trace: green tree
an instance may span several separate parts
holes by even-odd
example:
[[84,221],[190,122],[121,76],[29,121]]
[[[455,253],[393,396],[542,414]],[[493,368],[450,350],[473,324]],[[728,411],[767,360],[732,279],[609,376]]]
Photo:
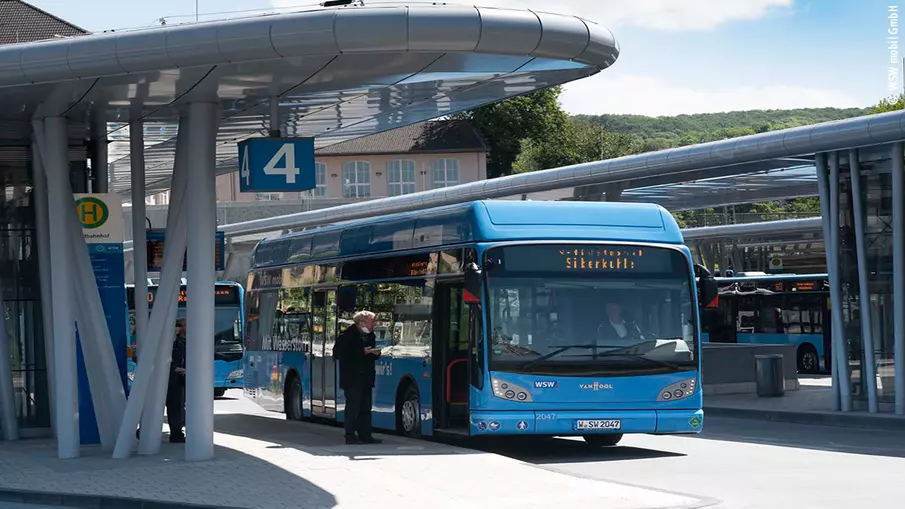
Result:
[[640,152],[644,149],[633,137],[619,133],[610,133],[598,124],[572,118],[563,129],[540,140],[528,139],[522,141],[522,149],[513,166],[514,173],[523,173],[613,158]]
[[512,98],[496,103],[480,107],[470,111],[457,114],[455,118],[468,120],[485,138],[489,146],[487,165],[488,178],[492,178],[512,174],[513,164],[521,151],[523,140],[538,142],[551,139],[562,139],[569,120],[568,116],[559,105],[558,98],[561,91],[561,87],[553,87],[529,94]]
[[900,110],[905,109],[905,94],[900,94],[898,95],[882,99],[878,104],[869,109],[868,114],[875,114]]

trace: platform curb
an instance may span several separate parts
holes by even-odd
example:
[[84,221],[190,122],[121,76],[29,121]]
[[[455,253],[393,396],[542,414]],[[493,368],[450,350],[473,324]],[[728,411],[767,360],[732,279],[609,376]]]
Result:
[[723,417],[791,423],[869,429],[900,431],[905,430],[905,417],[886,414],[872,415],[865,412],[854,412],[850,413],[836,412],[801,412],[714,407],[705,406],[704,407],[706,425],[706,417]]
[[14,503],[32,505],[38,505],[92,509],[242,509],[240,508],[226,508],[222,506],[215,506],[175,502],[147,500],[135,498],[77,494],[57,493],[28,490],[0,489],[0,502]]

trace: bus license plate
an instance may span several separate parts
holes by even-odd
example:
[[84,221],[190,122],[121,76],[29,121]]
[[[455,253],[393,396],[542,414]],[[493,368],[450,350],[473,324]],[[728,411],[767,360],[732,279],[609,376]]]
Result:
[[577,420],[575,423],[575,430],[617,430],[621,429],[621,420]]

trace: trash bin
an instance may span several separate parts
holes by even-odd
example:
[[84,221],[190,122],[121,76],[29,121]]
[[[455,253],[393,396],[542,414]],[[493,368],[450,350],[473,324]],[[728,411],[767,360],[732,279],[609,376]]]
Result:
[[781,354],[772,354],[768,355],[755,355],[756,383],[757,393],[758,397],[780,397],[784,395],[783,357]]

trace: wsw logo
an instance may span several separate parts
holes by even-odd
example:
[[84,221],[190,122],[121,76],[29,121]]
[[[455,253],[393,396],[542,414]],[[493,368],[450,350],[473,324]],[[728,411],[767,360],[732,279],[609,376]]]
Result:
[[537,388],[557,388],[557,382],[555,381],[535,381],[534,383],[534,387]]

